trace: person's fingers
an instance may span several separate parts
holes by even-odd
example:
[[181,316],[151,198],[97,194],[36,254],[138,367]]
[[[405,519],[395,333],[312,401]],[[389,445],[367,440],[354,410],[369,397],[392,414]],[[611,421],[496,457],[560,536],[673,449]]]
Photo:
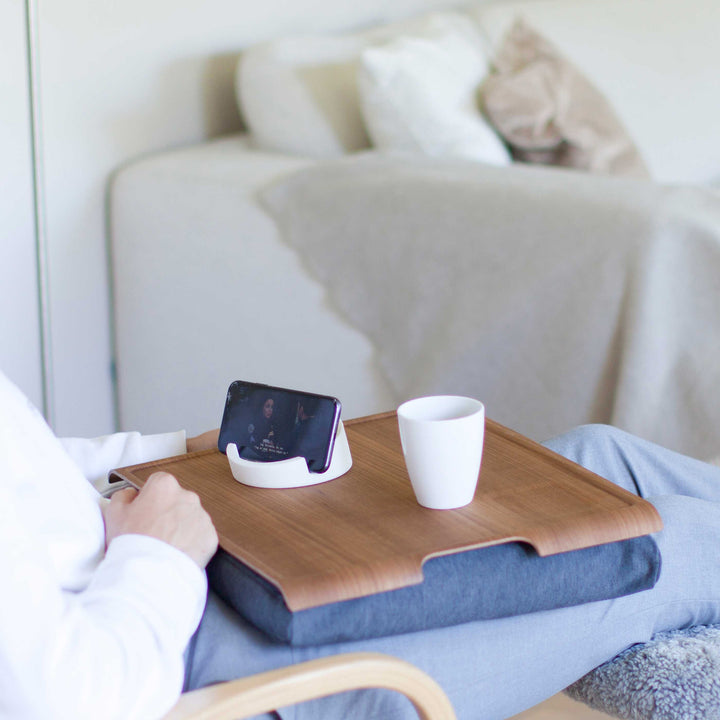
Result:
[[110,503],[116,506],[121,505],[126,505],[132,502],[138,496],[138,491],[134,488],[125,488],[113,493],[110,499]]
[[174,475],[165,471],[156,471],[149,476],[144,487],[154,485],[180,487]]

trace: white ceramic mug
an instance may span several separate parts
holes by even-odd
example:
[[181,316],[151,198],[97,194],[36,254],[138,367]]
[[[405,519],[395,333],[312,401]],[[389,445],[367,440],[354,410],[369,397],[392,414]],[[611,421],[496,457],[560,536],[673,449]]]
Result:
[[409,476],[418,503],[425,507],[436,509],[449,509],[461,507],[470,503],[474,496],[481,464],[485,423],[485,407],[479,400],[458,396],[431,396],[411,400],[400,405],[397,412],[402,447]]

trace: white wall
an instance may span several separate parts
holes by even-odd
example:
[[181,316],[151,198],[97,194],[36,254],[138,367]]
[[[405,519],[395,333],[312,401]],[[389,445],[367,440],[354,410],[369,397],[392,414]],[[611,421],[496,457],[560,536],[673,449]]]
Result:
[[20,0],[0,0],[0,368],[24,390],[37,406],[42,404],[41,375],[32,186],[31,143],[26,39],[24,6]]
[[362,3],[343,0],[155,0],[38,0],[41,92],[45,165],[55,389],[56,430],[62,434],[99,434],[113,429],[110,314],[105,229],[105,192],[109,173],[123,162],[142,153],[191,142],[237,129],[240,125],[232,93],[232,71],[238,51],[246,44],[282,33],[339,29],[404,16],[416,11],[456,4],[451,0],[366,0]]

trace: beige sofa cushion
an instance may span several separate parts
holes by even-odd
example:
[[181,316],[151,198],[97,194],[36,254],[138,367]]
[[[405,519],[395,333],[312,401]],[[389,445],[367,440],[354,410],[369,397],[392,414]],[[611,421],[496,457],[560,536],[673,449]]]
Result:
[[425,32],[429,25],[441,23],[474,23],[464,13],[427,13],[405,21],[380,25],[365,31],[322,35],[304,35],[283,37],[249,47],[240,57],[236,74],[236,94],[240,111],[256,145],[263,149],[317,157],[333,157],[368,148],[371,144],[362,118],[357,83],[357,73],[360,54],[368,47],[384,43],[398,36]]

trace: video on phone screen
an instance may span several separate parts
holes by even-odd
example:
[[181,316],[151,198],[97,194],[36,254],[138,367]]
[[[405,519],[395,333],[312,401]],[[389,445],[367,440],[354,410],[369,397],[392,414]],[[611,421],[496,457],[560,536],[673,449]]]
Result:
[[328,443],[332,441],[332,433],[334,425],[335,407],[332,399],[271,388],[245,385],[232,385],[229,390],[222,442],[233,442],[237,445],[240,456],[247,459],[261,461],[276,461],[298,456],[306,457],[310,471],[322,466],[328,453]]

